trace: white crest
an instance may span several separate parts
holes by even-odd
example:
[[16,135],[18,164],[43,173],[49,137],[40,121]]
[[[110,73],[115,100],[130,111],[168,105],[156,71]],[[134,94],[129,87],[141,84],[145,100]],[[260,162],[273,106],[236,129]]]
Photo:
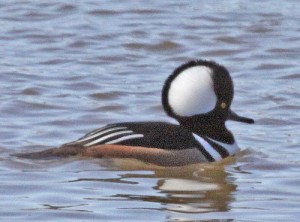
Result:
[[217,101],[216,95],[214,91],[212,75],[212,70],[205,66],[195,66],[185,70],[176,77],[172,82],[169,89],[168,96],[169,105],[176,114],[182,116],[191,116],[206,113],[214,109]]

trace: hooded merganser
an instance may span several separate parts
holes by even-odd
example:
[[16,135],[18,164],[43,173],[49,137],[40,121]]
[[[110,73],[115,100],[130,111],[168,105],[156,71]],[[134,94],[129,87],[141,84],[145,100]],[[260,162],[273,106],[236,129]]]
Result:
[[39,152],[16,155],[20,157],[35,158],[44,158],[75,155],[79,155],[95,157],[122,158],[134,158],[147,162],[165,166],[177,166],[202,162],[210,162],[217,161],[237,153],[239,149],[231,132],[226,128],[225,124],[226,120],[231,120],[248,123],[255,123],[252,119],[239,116],[229,109],[234,95],[233,83],[229,73],[226,68],[212,61],[200,60],[195,60],[184,64],[177,68],[168,78],[165,82],[162,92],[162,100],[163,108],[169,116],[175,118],[179,124],[174,124],[162,122],[129,122],[110,124],[89,133],[77,140],[63,145],[60,147]]

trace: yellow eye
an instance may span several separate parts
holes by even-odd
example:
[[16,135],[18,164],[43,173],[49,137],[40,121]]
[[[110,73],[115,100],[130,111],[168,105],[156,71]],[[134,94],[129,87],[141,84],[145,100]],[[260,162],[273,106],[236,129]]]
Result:
[[220,106],[221,106],[222,109],[225,109],[227,105],[226,104],[225,102],[222,102]]

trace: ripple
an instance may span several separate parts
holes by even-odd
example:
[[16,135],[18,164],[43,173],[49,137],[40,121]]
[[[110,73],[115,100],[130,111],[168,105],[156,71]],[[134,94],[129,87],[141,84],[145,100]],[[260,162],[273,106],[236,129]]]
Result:
[[112,91],[110,92],[103,92],[90,94],[90,97],[97,100],[111,100],[120,98],[120,97],[124,94],[118,91]]
[[21,91],[21,94],[24,95],[37,95],[41,94],[42,90],[42,89],[35,87],[31,87],[27,88]]
[[123,111],[127,109],[127,107],[121,104],[116,104],[114,105],[108,105],[102,106],[96,109],[95,110],[95,111],[100,113],[105,112],[118,112]]
[[90,46],[91,44],[91,42],[89,42],[82,40],[76,40],[78,41],[74,41],[74,42],[69,44],[68,46],[72,48],[83,48],[87,46]]
[[145,14],[156,14],[161,13],[164,11],[157,9],[152,9],[141,8],[137,9],[127,11],[130,13],[135,13],[144,15]]
[[171,50],[178,49],[180,48],[180,44],[176,43],[172,41],[165,41],[161,42],[157,44],[151,45],[147,47],[149,50],[156,51],[160,51]]
[[282,48],[275,48],[267,50],[268,52],[275,53],[293,53],[298,51],[294,49]]
[[216,50],[208,50],[202,53],[203,56],[213,57],[218,56],[223,56],[234,55],[244,52],[244,50],[236,50],[218,49]]
[[272,12],[267,12],[269,13],[265,12],[266,13],[262,12],[261,13],[257,13],[257,15],[264,17],[276,17],[274,18],[282,17],[282,13]]
[[132,43],[124,44],[125,47],[129,49],[143,49],[151,51],[158,51],[173,50],[178,49],[182,46],[181,45],[172,41],[164,41],[156,44],[152,44],[138,43]]
[[223,36],[215,38],[215,40],[226,43],[231,44],[240,44],[245,43],[244,39],[243,41],[241,37],[236,37],[226,36]]
[[101,9],[98,9],[90,11],[89,10],[88,14],[96,16],[106,16],[119,14],[121,12],[114,10],[109,10]]
[[300,74],[292,74],[288,75],[284,75],[277,78],[281,79],[288,79],[286,80],[300,79]]
[[298,123],[292,122],[294,121],[280,119],[270,118],[262,118],[258,120],[257,119],[257,124],[273,126],[283,126],[296,124]]
[[76,11],[77,7],[76,5],[72,4],[64,4],[60,5],[57,9],[58,13],[59,12],[67,13]]
[[41,65],[51,65],[64,64],[72,62],[71,60],[65,59],[51,59],[49,60],[44,61],[38,63]]
[[34,109],[35,111],[31,114],[35,115],[37,111],[40,112],[40,111],[44,111],[57,110],[61,108],[61,107],[47,103],[46,101],[42,102],[44,101],[39,102],[37,101],[19,101],[19,107],[22,107],[23,110],[15,110],[11,112],[14,113],[18,113],[20,114],[25,111],[32,112]]
[[290,65],[286,64],[281,64],[275,63],[277,64],[271,63],[264,63],[260,65],[255,69],[262,70],[271,70],[284,69],[290,67]]
[[273,31],[273,29],[268,27],[269,26],[254,25],[250,27],[246,30],[254,33],[262,34],[269,33]]
[[96,83],[90,82],[73,82],[75,83],[70,83],[64,84],[64,87],[68,89],[75,89],[77,91],[85,91],[89,90],[98,89],[98,85]]

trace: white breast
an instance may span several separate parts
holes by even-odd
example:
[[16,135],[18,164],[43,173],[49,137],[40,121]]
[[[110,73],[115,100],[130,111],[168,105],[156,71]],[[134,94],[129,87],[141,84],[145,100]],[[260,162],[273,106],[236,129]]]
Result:
[[177,115],[184,116],[191,116],[206,113],[214,109],[217,101],[216,95],[214,91],[212,76],[212,71],[210,68],[203,66],[195,66],[185,70],[176,77],[172,82],[169,89],[168,96],[168,100],[169,104],[172,109]]
[[[196,134],[193,133],[194,138],[198,141],[207,152],[213,157],[215,161],[221,160],[222,158],[222,157],[219,152],[204,139]],[[236,142],[235,142],[232,144],[228,144],[220,142],[210,138],[207,139],[210,140],[219,145],[225,149],[226,149],[230,156],[234,155],[235,154],[239,151],[239,147],[238,147]]]
[[216,161],[221,160],[222,158],[222,157],[208,142],[201,137],[196,134],[193,133],[194,137],[202,146],[211,156]]

